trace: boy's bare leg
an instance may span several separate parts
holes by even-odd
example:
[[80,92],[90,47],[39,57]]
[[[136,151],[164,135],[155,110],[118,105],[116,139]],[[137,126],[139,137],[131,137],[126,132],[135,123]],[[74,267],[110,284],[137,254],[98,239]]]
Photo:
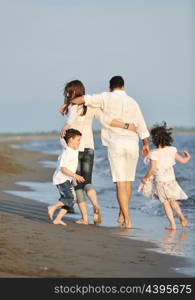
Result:
[[128,208],[128,201],[129,203],[128,195],[126,187],[126,182],[118,182],[116,183],[117,189],[117,195],[119,203],[122,213],[124,217],[124,224],[123,228],[128,228],[128,229],[132,228],[132,227],[129,215]]
[[186,227],[188,225],[188,221],[187,220],[184,216],[179,205],[177,201],[173,200],[170,202],[170,204],[172,208],[176,213],[178,217],[179,218],[181,223],[183,227]]
[[63,216],[67,213],[67,210],[65,209],[60,209],[60,210],[57,216],[53,222],[53,224],[57,225],[61,225],[66,226],[67,224],[66,223],[62,221]]
[[78,203],[78,204],[82,217],[82,219],[76,221],[77,224],[88,225],[88,214],[86,204],[86,202],[85,201]]
[[163,203],[164,208],[165,212],[166,215],[170,223],[170,226],[167,226],[166,229],[171,230],[175,230],[177,229],[174,218],[172,208],[169,202],[170,201],[165,200]]
[[64,203],[60,201],[57,201],[59,202],[55,202],[57,203],[51,206],[48,206],[48,216],[50,220],[53,220],[53,215],[56,209],[60,208],[65,205],[64,204]]
[[100,208],[97,198],[97,194],[95,190],[96,189],[91,189],[87,191],[87,195],[91,202],[93,206],[94,212],[94,224],[100,224],[101,222],[101,217]]

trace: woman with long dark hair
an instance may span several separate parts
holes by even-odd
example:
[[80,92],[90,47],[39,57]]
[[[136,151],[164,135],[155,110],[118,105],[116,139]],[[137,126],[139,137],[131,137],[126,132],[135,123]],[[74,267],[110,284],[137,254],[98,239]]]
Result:
[[[92,124],[94,117],[100,121],[102,127],[112,126],[117,127],[123,128],[124,124],[107,116],[98,108],[88,107],[83,104],[79,105],[72,105],[71,102],[74,98],[85,95],[85,88],[82,82],[78,80],[74,80],[65,84],[64,93],[64,101],[65,105],[60,108],[60,111],[63,115],[65,113],[68,117],[67,121],[61,131],[61,136],[65,136],[64,135],[67,129],[72,128],[79,130],[82,134],[82,137],[79,150],[79,161],[77,170],[77,174],[85,178],[85,182],[76,184],[75,190],[77,198],[77,202],[83,218],[75,222],[81,224],[88,224],[88,214],[87,210],[85,197],[85,193],[90,200],[93,206],[94,212],[94,224],[100,224],[101,220],[100,207],[98,202],[97,197],[96,191],[92,184],[92,174],[94,159],[94,142],[93,135]],[[134,125],[129,124],[129,130],[137,131]]]

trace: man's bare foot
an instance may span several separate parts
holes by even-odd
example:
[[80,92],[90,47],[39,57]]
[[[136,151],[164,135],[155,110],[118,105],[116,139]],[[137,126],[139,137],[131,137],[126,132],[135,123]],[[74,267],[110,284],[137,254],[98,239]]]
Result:
[[48,217],[52,222],[53,218],[53,214],[55,210],[55,209],[52,208],[52,206],[48,206]]
[[122,229],[132,229],[132,225],[128,223],[128,224],[123,223],[121,226]]
[[187,219],[185,218],[184,218],[180,220],[181,222],[182,227],[187,227],[188,223]]
[[67,224],[61,220],[56,220],[56,218],[53,222],[53,224],[58,225],[67,226]]
[[101,217],[100,209],[97,207],[95,207],[94,210],[94,224],[100,224],[102,222]]
[[82,219],[78,220],[74,222],[81,225],[88,225],[88,221],[86,221]]
[[177,227],[172,226],[168,226],[164,228],[167,230],[177,230]]

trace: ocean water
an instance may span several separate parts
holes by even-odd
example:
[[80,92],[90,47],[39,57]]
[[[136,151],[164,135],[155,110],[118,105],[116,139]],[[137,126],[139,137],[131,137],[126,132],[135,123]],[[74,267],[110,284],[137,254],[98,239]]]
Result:
[[[103,221],[101,226],[108,226],[113,228],[113,233],[141,240],[154,242],[156,245],[156,251],[173,255],[188,257],[193,262],[195,255],[195,237],[194,233],[195,227],[195,136],[175,136],[173,145],[177,147],[178,151],[188,150],[192,157],[188,164],[184,165],[177,163],[175,167],[175,173],[178,182],[189,197],[187,201],[179,201],[181,207],[184,214],[189,221],[189,225],[184,231],[177,220],[178,230],[171,232],[164,229],[168,222],[161,205],[158,200],[154,200],[143,197],[137,190],[141,177],[146,173],[146,167],[143,162],[141,155],[138,163],[137,170],[136,180],[133,185],[132,201],[130,205],[133,225],[134,229],[122,231],[117,229],[119,226],[116,221],[118,213],[118,205],[115,194],[115,185],[112,183],[106,148],[101,145],[100,139],[95,138],[95,157],[93,175],[93,183],[97,191],[99,200],[102,210]],[[44,183],[30,182],[18,182],[18,184],[31,187],[32,191],[6,191],[17,195],[52,204],[58,199],[58,194],[57,189],[53,186],[51,182]],[[59,140],[47,140],[27,142],[22,145],[13,145],[13,147],[29,150],[41,151],[47,153],[56,155],[56,159],[62,148]],[[39,162],[45,167],[55,167],[57,162],[49,161]],[[195,266],[182,271],[190,275],[195,276]],[[80,216],[77,206],[74,213],[70,216],[78,220]],[[91,224],[92,222],[92,207],[88,199],[88,207]]]

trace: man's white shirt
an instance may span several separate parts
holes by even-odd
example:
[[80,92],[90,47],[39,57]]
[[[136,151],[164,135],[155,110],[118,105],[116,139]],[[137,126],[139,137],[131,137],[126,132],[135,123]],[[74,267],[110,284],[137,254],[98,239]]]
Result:
[[122,140],[126,137],[131,140],[138,142],[138,135],[142,139],[146,138],[150,135],[145,123],[142,113],[138,104],[132,97],[128,96],[124,90],[115,90],[111,92],[105,92],[100,94],[86,95],[84,96],[85,104],[94,107],[98,107],[102,109],[104,113],[108,115],[112,119],[116,119],[119,121],[126,123],[133,123],[137,128],[137,133],[132,131],[126,130],[120,128],[108,126],[102,128],[101,136],[103,145],[108,146],[110,145],[110,143]]

